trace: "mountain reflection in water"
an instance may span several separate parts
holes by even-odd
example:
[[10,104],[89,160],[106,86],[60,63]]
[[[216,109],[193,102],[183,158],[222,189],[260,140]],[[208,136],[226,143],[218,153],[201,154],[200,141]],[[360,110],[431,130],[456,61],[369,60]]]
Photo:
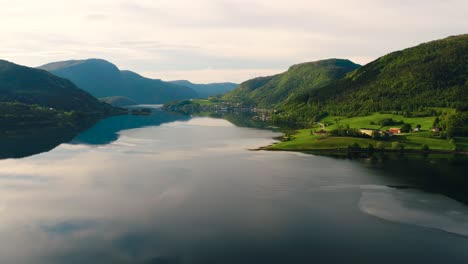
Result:
[[[239,127],[225,120],[174,115],[157,111],[151,116],[124,116],[107,119],[77,137],[72,144],[62,144],[50,152],[21,159],[0,160],[0,263],[19,264],[130,263],[233,264],[258,263],[468,263],[466,223],[468,216],[467,207],[454,199],[464,201],[463,193],[468,193],[465,174],[468,164],[464,158],[443,156],[381,156],[365,159],[335,158],[300,153],[253,151],[248,150],[273,143],[278,134],[268,130]],[[247,125],[251,121],[240,121],[236,115],[236,124]]]
[[87,128],[93,124],[86,125],[84,123],[82,127],[58,127],[26,128],[19,130],[18,129],[11,131],[4,129],[0,129],[0,159],[17,158],[27,157],[49,151],[64,143],[94,145],[102,145],[109,144],[115,141],[119,138],[119,132],[125,130],[151,126],[157,126],[169,122],[189,120],[190,116],[173,113],[169,113],[158,109],[153,109],[152,114],[143,116],[125,115],[115,116],[99,121],[94,126]]

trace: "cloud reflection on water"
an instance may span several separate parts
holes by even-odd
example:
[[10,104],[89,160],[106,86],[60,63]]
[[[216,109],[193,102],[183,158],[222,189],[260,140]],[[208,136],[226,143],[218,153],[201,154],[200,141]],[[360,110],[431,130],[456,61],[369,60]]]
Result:
[[[269,144],[277,134],[269,131],[235,127],[222,119],[194,118],[187,122],[174,122],[161,125],[119,131],[118,140],[106,145],[79,145],[64,144],[50,152],[22,159],[0,161],[0,244],[0,262],[17,263],[215,263],[227,258],[234,263],[259,262],[263,259],[270,263],[280,259],[282,263],[301,262],[300,256],[306,256],[308,260],[317,259],[321,254],[328,259],[339,256],[335,254],[327,255],[331,248],[341,247],[345,256],[373,242],[375,236],[393,236],[389,226],[375,223],[356,209],[362,191],[365,196],[387,189],[370,187],[391,184],[393,180],[375,175],[351,161],[284,152],[252,152],[245,149]],[[427,240],[434,254],[443,252],[444,248],[437,249],[441,235],[449,247],[461,241],[436,233],[417,233]],[[406,250],[408,238],[402,226],[395,247],[387,250]],[[370,197],[375,203],[372,208],[388,204],[387,200]],[[381,253],[377,251],[367,253],[374,257]],[[401,211],[402,204],[390,210]],[[352,236],[353,243],[345,242]],[[413,198],[422,197],[417,192]]]

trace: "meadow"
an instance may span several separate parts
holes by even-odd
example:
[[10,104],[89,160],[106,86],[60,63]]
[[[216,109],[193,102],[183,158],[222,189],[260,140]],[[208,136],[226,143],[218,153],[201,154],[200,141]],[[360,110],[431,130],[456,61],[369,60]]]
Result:
[[[456,138],[452,140],[443,139],[432,136],[430,131],[436,117],[406,117],[394,114],[389,114],[375,113],[367,116],[349,118],[341,116],[328,116],[322,119],[311,128],[298,130],[293,134],[285,137],[283,141],[268,147],[268,149],[277,150],[320,150],[347,149],[349,146],[358,144],[360,148],[369,148],[369,145],[377,149],[388,149],[403,148],[406,150],[421,150],[426,145],[430,150],[443,151],[454,151],[455,149],[468,150],[468,138]],[[396,123],[410,124],[413,129],[420,124],[422,130],[419,132],[404,133],[396,135],[386,140],[377,140],[369,138],[349,137],[341,137],[326,135],[319,135],[314,133],[321,130],[330,131],[342,126],[348,126],[355,129],[368,128],[383,130],[387,130],[394,127],[401,127],[401,125],[390,125],[384,126],[377,124],[385,119],[391,119]]]

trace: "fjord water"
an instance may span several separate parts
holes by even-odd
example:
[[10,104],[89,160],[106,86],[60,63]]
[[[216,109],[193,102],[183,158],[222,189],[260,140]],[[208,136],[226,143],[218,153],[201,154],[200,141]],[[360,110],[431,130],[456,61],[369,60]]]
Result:
[[447,185],[443,174],[454,181],[466,181],[467,161],[415,159],[361,160],[339,159],[298,153],[254,151],[250,149],[270,144],[278,134],[267,130],[239,127],[223,119],[187,117],[156,110],[152,116],[118,116],[102,121],[70,142],[60,145],[51,151],[20,159],[0,160],[0,263],[265,263],[468,263],[468,206],[455,200],[464,201],[463,184]]

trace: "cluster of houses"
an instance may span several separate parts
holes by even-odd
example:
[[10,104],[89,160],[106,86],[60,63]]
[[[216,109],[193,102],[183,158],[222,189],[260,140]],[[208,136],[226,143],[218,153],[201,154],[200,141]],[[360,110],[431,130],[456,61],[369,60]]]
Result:
[[[376,130],[378,132],[380,136],[393,136],[401,133],[401,129],[399,128],[392,128],[386,131],[378,130],[379,129],[365,128],[363,128],[359,129],[360,133],[373,137]],[[319,131],[311,131],[311,135],[312,133],[315,135],[324,136],[328,135],[328,131],[322,129]]]
[[402,133],[400,128],[390,128],[389,130],[385,131],[376,129],[368,128],[361,128],[360,131],[361,133],[369,136],[373,136],[376,130],[381,136],[391,136]]
[[[372,128],[361,128],[360,127],[359,132],[365,135],[372,137],[376,136],[376,132],[382,137],[389,137],[394,136],[400,134],[402,134],[402,128],[390,128],[387,130],[383,130]],[[329,134],[329,132],[324,129],[326,126],[325,124],[317,123],[315,123],[322,127],[322,129],[318,131],[311,131],[311,136],[312,134],[316,135],[325,136]],[[434,127],[429,130],[429,131],[434,133],[438,133],[442,131],[442,129],[438,127]],[[418,125],[418,126],[411,131],[415,132],[421,132],[421,125]]]
[[[360,131],[363,134],[370,135],[368,136],[373,136],[374,131],[378,131],[380,135],[392,136],[397,135],[402,133],[402,129],[400,128],[391,128],[385,131],[380,130],[376,129],[368,128],[361,128]],[[421,127],[419,126],[415,128],[414,127],[413,132],[421,132]],[[434,132],[440,132],[440,129],[438,128],[434,128],[430,130]]]
[[[393,136],[399,134],[401,134],[401,128],[391,128],[386,131],[370,128],[362,128],[358,130],[363,134],[373,137],[376,130],[381,136]],[[315,135],[321,135],[323,136],[328,134],[328,132],[322,129],[322,130],[314,132]]]

